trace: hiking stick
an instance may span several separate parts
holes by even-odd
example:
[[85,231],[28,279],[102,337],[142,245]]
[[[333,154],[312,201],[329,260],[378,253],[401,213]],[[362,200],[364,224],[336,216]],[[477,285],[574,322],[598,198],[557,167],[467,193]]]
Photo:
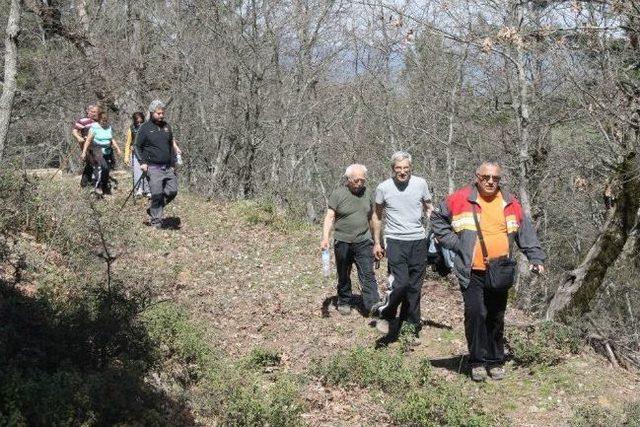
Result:
[[143,173],[137,181],[138,182],[135,182],[132,188],[124,202],[120,208],[119,211],[121,211],[124,207],[128,201],[129,199],[133,194],[136,189],[140,184],[145,175],[145,173]]

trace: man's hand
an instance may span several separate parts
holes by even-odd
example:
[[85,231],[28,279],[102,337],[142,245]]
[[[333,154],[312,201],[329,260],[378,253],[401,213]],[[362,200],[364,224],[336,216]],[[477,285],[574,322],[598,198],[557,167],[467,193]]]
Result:
[[373,254],[375,259],[379,261],[380,260],[384,257],[385,254],[384,250],[380,244],[381,243],[375,243],[373,247]]
[[148,165],[146,164],[141,164],[140,167],[142,171],[142,172],[147,173],[148,171]]
[[320,246],[321,250],[325,250],[329,249],[329,239],[325,238],[323,238]]
[[542,275],[545,271],[544,265],[540,264],[530,264],[529,266],[529,270],[536,274]]

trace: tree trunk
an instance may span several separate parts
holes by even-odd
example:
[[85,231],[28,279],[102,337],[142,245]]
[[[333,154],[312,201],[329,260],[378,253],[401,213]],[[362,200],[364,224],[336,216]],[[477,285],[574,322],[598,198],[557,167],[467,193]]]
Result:
[[0,96],[0,163],[3,158],[5,145],[7,136],[16,89],[17,61],[18,61],[17,44],[22,7],[22,0],[11,0],[10,10],[6,30],[4,64],[4,83],[2,87],[2,93]]
[[630,235],[638,222],[638,210],[640,206],[640,178],[637,173],[638,164],[635,152],[631,152],[620,165],[616,174],[617,181],[621,183],[621,190],[615,207],[611,210],[600,234],[590,249],[581,265],[566,275],[555,294],[546,312],[546,319],[551,320],[565,318],[570,315],[586,313],[589,309],[589,304],[595,296],[609,268],[621,254]]

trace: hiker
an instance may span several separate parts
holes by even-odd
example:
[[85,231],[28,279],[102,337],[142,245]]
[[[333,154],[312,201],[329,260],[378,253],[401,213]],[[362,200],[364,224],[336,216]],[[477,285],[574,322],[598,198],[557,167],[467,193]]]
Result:
[[454,269],[461,289],[464,302],[465,331],[469,353],[471,376],[474,381],[485,381],[488,373],[495,381],[505,377],[504,362],[504,320],[509,288],[514,283],[516,264],[511,257],[515,243],[527,257],[534,272],[543,273],[545,255],[541,247],[530,219],[524,214],[521,205],[515,197],[500,186],[502,170],[499,164],[494,162],[484,162],[477,168],[474,183],[453,193],[431,215],[432,228],[441,245],[455,252]]
[[329,250],[329,239],[332,227],[334,228],[334,250],[338,280],[337,285],[337,309],[340,314],[347,315],[351,313],[351,307],[354,303],[350,273],[355,262],[362,291],[362,302],[364,313],[368,314],[374,304],[379,301],[379,297],[376,279],[374,271],[373,242],[370,230],[370,221],[374,204],[372,191],[366,186],[367,174],[367,168],[360,164],[352,164],[346,168],[344,176],[344,185],[332,192],[328,201],[328,206],[324,222],[321,244],[321,250]]
[[108,120],[108,116],[104,111],[99,114],[98,122],[93,123],[84,144],[83,151],[81,156],[82,160],[89,158],[92,160],[92,166],[94,174],[94,192],[99,195],[111,193],[109,181],[109,175],[113,161],[113,148],[122,157],[121,151],[116,141],[113,137],[113,132]]
[[149,119],[141,125],[136,136],[134,147],[136,156],[139,160],[142,172],[146,174],[151,195],[151,202],[147,212],[150,218],[150,224],[155,228],[161,228],[164,207],[176,197],[178,190],[178,184],[174,169],[176,157],[181,155],[181,151],[175,142],[171,127],[165,120],[165,104],[159,100],[153,100],[149,106]]
[[136,186],[134,196],[135,197],[150,197],[150,194],[148,182],[142,178],[143,174],[140,165],[139,159],[137,158],[133,149],[133,144],[140,127],[145,120],[143,112],[135,112],[132,116],[132,125],[127,129],[124,152],[124,163],[128,166],[132,166],[133,172],[133,185]]
[[[74,123],[72,134],[78,143],[81,153],[84,149],[84,146],[91,127],[98,119],[98,117],[100,110],[98,106],[93,104],[87,106],[85,110],[86,112],[86,116],[78,119]],[[81,187],[85,187],[92,183],[93,175],[93,162],[92,153],[89,151],[84,159],[84,166],[80,183]]]
[[389,321],[394,320],[400,305],[399,320],[411,326],[411,331],[413,335],[411,343],[415,345],[421,344],[418,338],[421,327],[421,318],[420,305],[422,284],[426,270],[426,262],[428,246],[425,230],[422,223],[423,214],[428,216],[431,210],[431,196],[426,180],[420,177],[412,176],[412,159],[408,153],[400,151],[391,156],[392,177],[378,185],[375,195],[375,207],[372,219],[374,235],[374,256],[379,260],[385,255],[381,235],[381,222],[384,214],[385,229],[384,236],[388,263],[390,291],[385,301],[374,308],[380,318],[375,325],[382,333],[389,334]]

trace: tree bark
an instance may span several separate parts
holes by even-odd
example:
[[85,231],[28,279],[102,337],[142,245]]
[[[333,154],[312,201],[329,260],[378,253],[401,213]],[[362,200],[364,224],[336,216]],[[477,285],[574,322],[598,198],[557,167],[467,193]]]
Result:
[[640,206],[640,178],[637,173],[638,164],[636,153],[632,151],[620,165],[617,172],[617,181],[621,183],[621,193],[616,205],[610,212],[601,232],[587,254],[583,262],[575,269],[566,275],[555,294],[546,312],[546,319],[551,320],[562,319],[572,315],[586,313],[592,300],[597,294],[599,288],[609,268],[621,254],[629,237],[638,223],[638,210]]
[[0,163],[3,158],[5,145],[16,91],[16,82],[18,55],[17,48],[17,40],[19,33],[19,28],[22,9],[22,0],[11,0],[9,16],[7,23],[5,41],[4,70],[4,83],[2,87],[2,93],[0,96]]

